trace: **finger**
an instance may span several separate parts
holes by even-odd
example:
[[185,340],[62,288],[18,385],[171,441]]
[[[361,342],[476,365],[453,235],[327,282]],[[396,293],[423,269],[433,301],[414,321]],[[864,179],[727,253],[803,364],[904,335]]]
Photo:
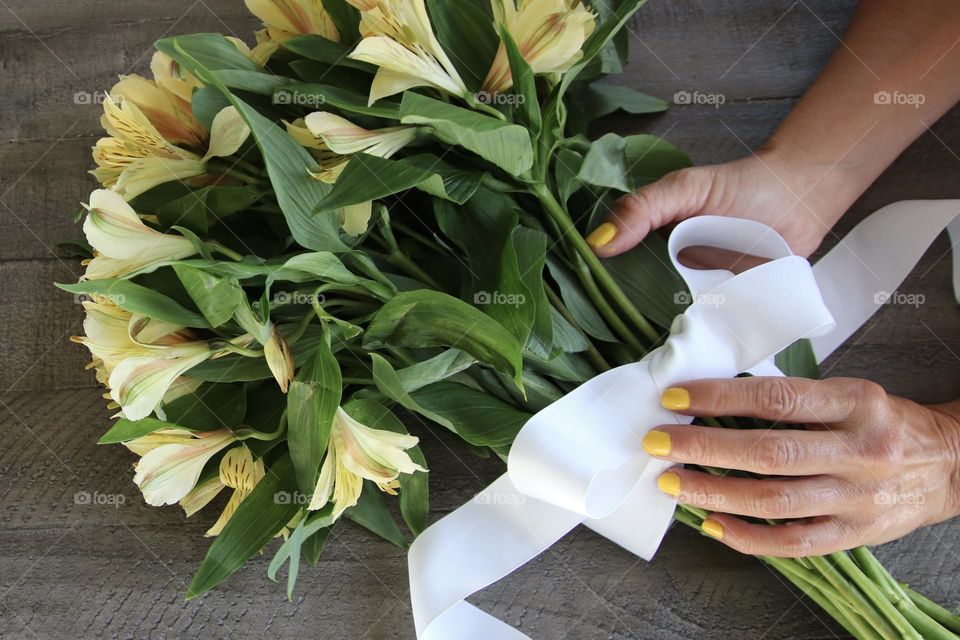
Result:
[[663,425],[646,434],[643,440],[644,450],[653,457],[680,463],[739,470],[763,475],[800,476],[828,474],[839,474],[849,467],[850,449],[843,434],[821,431],[781,430],[744,430],[682,425]]
[[768,258],[707,246],[694,246],[680,251],[679,258],[681,264],[691,269],[704,270],[726,270],[736,274],[739,274],[772,261]]
[[710,193],[713,172],[704,167],[678,171],[619,199],[607,221],[595,229],[587,238],[588,242],[599,256],[608,257],[620,254],[636,246],[652,231],[673,222],[677,222],[701,212]]
[[837,480],[829,476],[806,477],[799,479],[752,479],[733,477],[720,477],[679,467],[662,474],[658,480],[659,489],[685,503],[711,511],[770,519],[794,519],[837,514],[850,506],[850,499]]
[[702,526],[704,533],[745,554],[787,558],[797,558],[823,555],[856,547],[859,543],[859,537],[840,518],[833,516],[815,518],[808,521],[793,522],[781,525],[752,524],[734,516],[725,514],[711,514]]
[[761,377],[703,380],[681,384],[664,392],[662,402],[664,407],[681,414],[705,417],[732,416],[753,417],[781,422],[804,423],[808,422],[825,424],[844,421],[850,418],[860,403],[874,404],[885,396],[880,386],[864,381],[841,379],[815,380],[799,378]]

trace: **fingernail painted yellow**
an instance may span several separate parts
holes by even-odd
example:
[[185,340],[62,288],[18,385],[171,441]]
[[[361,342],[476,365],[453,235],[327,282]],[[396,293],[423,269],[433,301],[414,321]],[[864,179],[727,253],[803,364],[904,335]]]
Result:
[[588,236],[587,241],[590,246],[596,249],[604,247],[614,240],[617,235],[617,230],[616,226],[610,223],[603,223]]
[[704,533],[718,540],[723,539],[724,535],[724,530],[722,524],[710,519],[706,519],[701,526]]
[[671,439],[668,433],[660,431],[651,431],[643,438],[643,446],[648,455],[661,457],[669,455],[671,448]]
[[666,472],[659,477],[657,482],[659,489],[670,496],[677,497],[680,492],[680,478],[676,473]]
[[686,389],[678,388],[670,388],[663,393],[661,399],[661,403],[663,407],[671,411],[684,411],[690,409],[690,393]]

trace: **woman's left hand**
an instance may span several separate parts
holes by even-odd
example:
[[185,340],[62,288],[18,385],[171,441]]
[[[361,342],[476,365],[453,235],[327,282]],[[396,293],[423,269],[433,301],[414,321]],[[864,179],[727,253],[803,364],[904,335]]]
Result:
[[[705,380],[683,384],[664,393],[663,406],[678,413],[703,417],[739,416],[806,425],[791,429],[745,430],[676,425],[660,426],[646,435],[643,445],[649,454],[660,459],[727,470],[739,470],[773,477],[758,479],[708,473],[677,467],[660,476],[659,487],[682,502],[711,511],[703,531],[745,554],[784,557],[800,557],[825,554],[862,545],[874,545],[897,539],[920,527],[943,521],[960,513],[960,411],[955,405],[924,406],[889,395],[875,383],[853,379],[740,378],[731,380]],[[789,522],[775,525],[753,524],[735,515]]]

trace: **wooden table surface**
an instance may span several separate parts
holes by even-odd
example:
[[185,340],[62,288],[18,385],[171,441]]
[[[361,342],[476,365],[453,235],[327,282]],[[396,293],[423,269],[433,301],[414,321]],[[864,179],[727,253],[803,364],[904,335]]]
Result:
[[[404,554],[347,522],[335,530],[320,568],[304,570],[293,603],[286,600],[282,586],[266,580],[267,555],[256,559],[216,591],[190,604],[183,601],[186,585],[205,552],[208,517],[186,520],[178,508],[147,508],[131,480],[133,457],[121,448],[94,445],[109,417],[91,374],[82,370],[88,356],[66,338],[81,331],[82,308],[50,283],[77,279],[79,263],[57,257],[55,243],[80,236],[72,216],[93,187],[89,149],[100,134],[98,95],[124,73],[146,71],[153,41],[168,34],[219,30],[249,39],[256,23],[237,0],[0,0],[0,222],[0,354],[0,511],[0,638],[248,637],[365,639],[413,638]],[[521,571],[478,595],[474,601],[537,638],[730,638],[811,639],[844,637],[838,627],[760,563],[677,526],[652,564],[644,563],[586,530],[576,531]],[[669,100],[677,91],[722,93],[723,106],[678,106],[665,116],[643,119],[618,118],[601,126],[620,131],[664,134],[703,163],[737,159],[761,143],[793,105],[838,43],[854,4],[853,0],[652,0],[633,23],[633,62],[623,82]],[[925,402],[960,398],[960,328],[949,286],[949,245],[941,238],[901,291],[926,296],[921,307],[889,306],[825,366],[829,375],[863,376],[885,384],[890,391]],[[960,196],[960,111],[955,110],[913,145],[861,200],[828,243],[833,244],[860,217],[895,200]],[[960,604],[960,522],[929,528],[878,550],[899,577],[951,607]],[[502,471],[497,462],[475,463],[434,427],[418,426],[431,466],[434,516],[440,516],[464,502]],[[78,495],[122,495],[122,504],[83,504]]]

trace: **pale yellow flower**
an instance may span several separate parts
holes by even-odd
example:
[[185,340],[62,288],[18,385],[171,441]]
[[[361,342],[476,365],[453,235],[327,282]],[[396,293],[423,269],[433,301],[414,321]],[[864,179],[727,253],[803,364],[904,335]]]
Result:
[[95,368],[99,382],[106,385],[115,366],[126,358],[136,356],[150,356],[165,348],[194,341],[190,333],[182,327],[154,320],[148,320],[130,313],[105,298],[84,301],[83,306],[86,312],[84,323],[84,336],[73,336],[71,340],[88,348],[93,358],[88,368]]
[[[521,54],[536,74],[556,74],[565,72],[583,57],[583,45],[596,27],[596,17],[581,0],[491,0],[497,29],[505,28],[516,43]],[[504,44],[501,42],[492,67],[483,85],[483,92],[498,93],[509,89],[514,85]]]
[[241,446],[230,449],[221,460],[219,470],[219,481],[222,486],[234,489],[228,502],[216,523],[206,532],[206,536],[218,536],[241,504],[250,494],[265,475],[264,463],[261,459],[254,460],[252,453],[246,445]]
[[263,22],[265,28],[256,32],[257,45],[252,54],[254,60],[264,65],[283,42],[297,36],[315,34],[333,41],[339,41],[339,34],[334,22],[325,8],[322,0],[245,0],[246,7]]
[[[208,161],[215,156],[224,157],[236,152],[250,134],[249,128],[233,106],[225,108],[214,118],[205,156],[175,145],[163,135],[158,127],[136,102],[119,94],[106,96],[101,124],[111,137],[99,140],[93,148],[93,156],[98,168],[91,172],[105,187],[110,187],[129,200],[160,184],[177,180],[184,181],[206,175]],[[148,90],[138,81],[126,84],[125,93],[134,92],[131,87],[142,90],[135,95],[144,100]],[[175,126],[172,116],[162,122],[167,129]],[[166,98],[169,94],[158,91],[153,96]],[[151,106],[154,113],[163,112],[163,107]]]
[[211,348],[210,344],[204,341],[198,341],[156,349],[148,355],[136,355],[124,358],[116,364],[111,373],[108,382],[111,398],[120,405],[122,414],[125,418],[135,421],[148,417],[158,409],[167,393],[177,380],[181,376],[198,365],[222,353]]
[[367,62],[379,67],[368,98],[370,103],[415,87],[428,86],[449,94],[466,98],[470,94],[461,77],[434,34],[423,0],[347,0],[362,13],[360,29],[364,37],[351,54],[351,58]]
[[264,356],[269,368],[283,393],[287,393],[290,383],[293,379],[295,367],[293,356],[288,343],[274,324],[271,328],[270,338],[264,345]]
[[185,430],[169,429],[124,443],[133,452],[144,452],[136,466],[134,481],[139,487],[147,503],[154,506],[175,504],[186,497],[194,488],[206,463],[221,450],[237,441],[236,436],[228,429],[194,433]]
[[88,262],[84,279],[97,280],[129,275],[148,271],[167,263],[195,255],[198,251],[191,241],[180,235],[165,234],[146,226],[128,203],[117,192],[100,189],[91,194],[83,230],[88,241],[97,255]]
[[361,493],[364,479],[373,481],[384,491],[393,494],[399,485],[397,479],[401,473],[426,472],[424,468],[413,462],[406,450],[417,445],[419,439],[414,436],[371,428],[358,422],[343,409],[337,408],[328,443],[327,454],[321,467],[318,482],[308,510],[319,510],[332,501],[334,505],[333,518],[337,519],[347,509],[357,504]]

